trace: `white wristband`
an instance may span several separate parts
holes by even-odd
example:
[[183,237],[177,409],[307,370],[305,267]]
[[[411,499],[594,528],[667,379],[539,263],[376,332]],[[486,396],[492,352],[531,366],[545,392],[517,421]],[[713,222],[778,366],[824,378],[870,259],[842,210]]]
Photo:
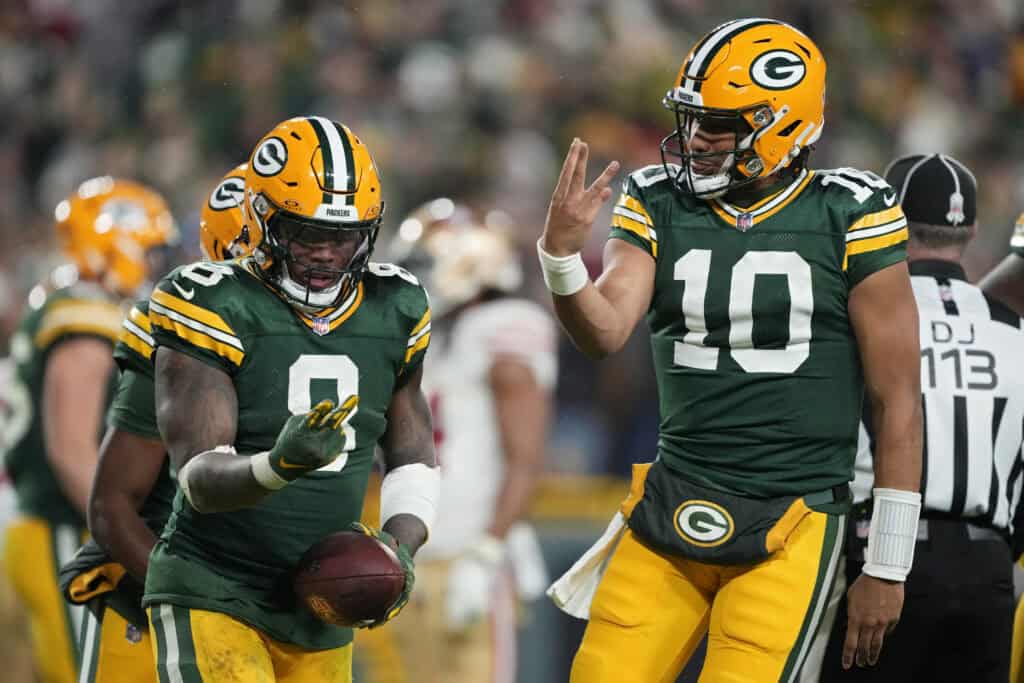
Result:
[[435,521],[440,493],[441,483],[439,467],[429,467],[421,462],[395,468],[386,474],[381,484],[380,515],[382,528],[393,516],[400,514],[410,514],[420,519],[427,528],[428,534]]
[[269,451],[265,451],[254,454],[250,458],[250,465],[253,476],[260,485],[267,489],[272,491],[281,489],[289,483],[289,481],[281,477],[272,467],[269,462]]
[[863,573],[878,578],[894,581],[904,582],[912,566],[921,505],[921,496],[919,492],[885,488],[873,488],[873,507]]
[[537,249],[543,276],[547,288],[556,295],[567,296],[574,294],[583,289],[589,280],[589,274],[579,252],[565,257],[557,257],[549,254],[541,247],[541,240],[537,241]]

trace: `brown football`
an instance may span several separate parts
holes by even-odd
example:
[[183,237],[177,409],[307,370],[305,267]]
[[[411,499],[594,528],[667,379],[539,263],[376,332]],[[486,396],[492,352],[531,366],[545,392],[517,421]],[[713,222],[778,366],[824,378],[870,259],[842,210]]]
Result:
[[405,575],[399,560],[394,551],[376,538],[354,531],[343,531],[329,535],[309,548],[300,559],[293,584],[295,593],[308,610],[324,622],[339,626],[351,627],[366,621],[381,618],[398,599],[404,587]]

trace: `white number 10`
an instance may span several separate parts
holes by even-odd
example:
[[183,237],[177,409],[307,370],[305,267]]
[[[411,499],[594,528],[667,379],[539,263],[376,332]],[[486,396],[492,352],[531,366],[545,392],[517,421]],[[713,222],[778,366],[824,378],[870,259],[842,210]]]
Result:
[[[730,324],[729,353],[745,372],[792,373],[808,358],[811,335],[811,316],[814,308],[810,266],[798,253],[786,251],[753,251],[745,254],[732,268],[728,307]],[[674,279],[686,282],[681,305],[688,331],[681,342],[674,342],[674,364],[709,370],[717,369],[720,348],[705,345],[708,333],[705,315],[705,306],[711,263],[711,250],[693,249],[675,262]],[[753,298],[756,275],[785,275],[791,304],[789,314],[789,340],[783,349],[762,349],[753,347]]]

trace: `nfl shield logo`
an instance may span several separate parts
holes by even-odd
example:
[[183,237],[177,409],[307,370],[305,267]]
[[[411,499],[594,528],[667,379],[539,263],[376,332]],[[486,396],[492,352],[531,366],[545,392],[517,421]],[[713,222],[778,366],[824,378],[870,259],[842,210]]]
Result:
[[736,218],[736,227],[741,231],[745,232],[751,228],[754,222],[752,214],[745,212],[739,214]]
[[326,318],[318,317],[314,317],[312,321],[312,330],[318,335],[323,336],[329,332],[329,322]]

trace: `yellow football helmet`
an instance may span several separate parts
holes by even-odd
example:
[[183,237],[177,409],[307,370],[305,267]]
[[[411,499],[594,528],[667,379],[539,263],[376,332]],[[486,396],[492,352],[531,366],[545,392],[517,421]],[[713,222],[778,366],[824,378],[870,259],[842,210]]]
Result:
[[[384,210],[379,175],[367,146],[346,126],[323,117],[307,116],[293,118],[279,124],[259,141],[251,155],[245,177],[246,223],[263,234],[255,255],[265,278],[294,303],[308,309],[317,309],[334,305],[347,296],[358,283],[372,252]],[[359,240],[347,263],[342,267],[302,261],[295,253],[296,246],[325,241]]]
[[263,235],[259,228],[252,229],[246,224],[244,210],[246,164],[240,164],[226,174],[211,193],[201,212],[199,233],[201,250],[205,258],[212,261],[230,260],[251,254],[256,245],[262,241]]
[[[666,95],[662,103],[676,114],[676,130],[661,142],[663,164],[679,191],[703,198],[715,197],[786,168],[820,137],[823,125],[826,61],[813,41],[794,27],[776,20],[753,18],[730,21],[717,27],[696,43],[682,64],[674,86]],[[736,132],[736,143],[717,173],[703,176],[692,169],[692,161],[704,158],[705,162],[722,158],[722,152],[696,153],[688,149],[689,141],[699,127]],[[678,168],[668,162],[672,159],[680,161]]]
[[150,256],[157,248],[175,245],[179,236],[176,224],[165,200],[156,191],[136,182],[103,176],[86,180],[69,197],[58,204],[55,210],[57,236],[66,257],[76,265],[79,277],[98,281],[109,291],[125,296],[135,296],[150,277]]
[[402,221],[388,251],[388,257],[417,276],[430,294],[432,311],[435,317],[440,317],[489,290],[508,293],[519,288],[522,278],[520,258],[510,237],[511,219],[501,211],[492,211],[482,216],[467,206],[446,198],[438,198],[423,204]]

